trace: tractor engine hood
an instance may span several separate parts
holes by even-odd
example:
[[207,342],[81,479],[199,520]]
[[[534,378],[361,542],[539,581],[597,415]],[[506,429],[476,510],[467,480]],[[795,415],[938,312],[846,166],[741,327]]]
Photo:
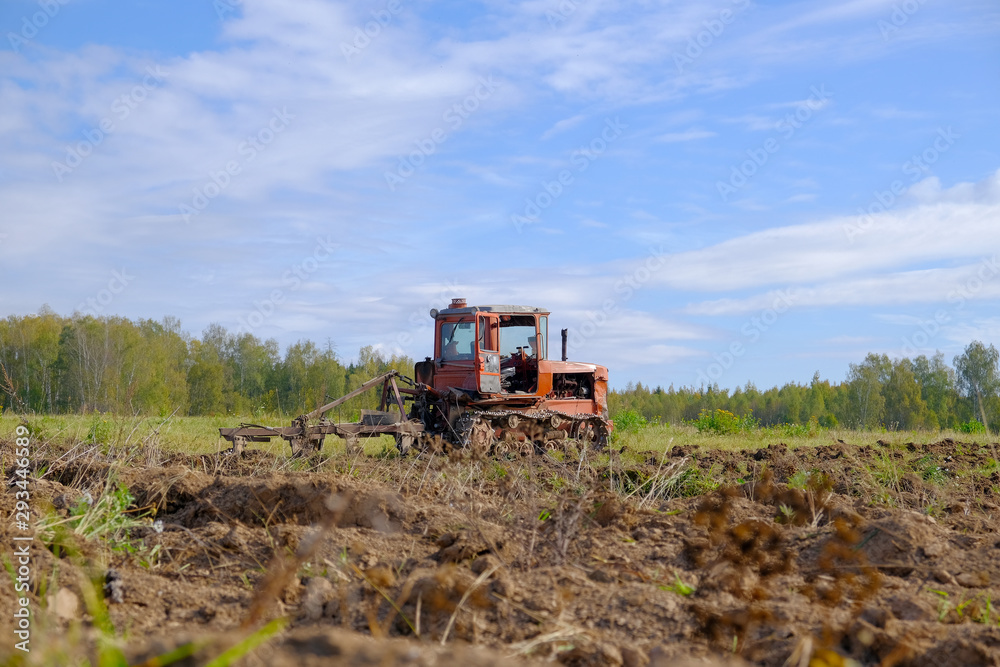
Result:
[[578,373],[594,374],[596,380],[608,381],[608,369],[603,366],[589,363],[551,360],[539,363],[546,364],[547,370],[553,373],[566,374],[580,374]]

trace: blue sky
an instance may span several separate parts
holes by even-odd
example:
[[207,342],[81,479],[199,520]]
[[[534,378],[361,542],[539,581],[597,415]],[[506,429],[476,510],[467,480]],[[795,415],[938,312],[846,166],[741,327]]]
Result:
[[911,357],[942,350],[949,361],[973,339],[1000,344],[1000,131],[1000,7],[992,1],[868,0],[825,2],[527,0],[522,2],[195,0],[116,2],[105,0],[3,0],[0,17],[0,316],[29,314],[47,302],[54,310],[158,319],[173,314],[195,335],[213,321],[288,345],[301,338],[334,343],[345,360],[366,343],[419,358],[431,353],[428,310],[461,295],[471,302],[537,305],[551,309],[551,334],[570,328],[572,358],[609,365],[613,384],[766,386],[809,381],[815,371],[837,382],[869,352]]

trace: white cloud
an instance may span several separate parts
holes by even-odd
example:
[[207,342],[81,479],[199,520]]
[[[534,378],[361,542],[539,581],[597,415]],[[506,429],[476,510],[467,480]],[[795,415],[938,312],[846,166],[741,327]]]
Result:
[[881,314],[876,314],[873,319],[891,324],[901,326],[917,326],[923,321],[922,318],[912,315],[896,313],[885,313]]
[[944,327],[943,331],[946,337],[954,343],[963,347],[973,340],[983,341],[987,344],[997,345],[997,341],[1000,341],[1000,318],[991,317],[989,318],[976,318],[970,321]]
[[[953,268],[896,272],[852,280],[830,281],[811,287],[793,287],[743,298],[729,298],[692,304],[685,308],[687,313],[713,316],[741,314],[773,308],[781,295],[788,294],[793,308],[871,306],[917,304],[945,304],[949,308],[956,309],[961,304],[974,301],[993,300],[1000,298],[1000,264],[995,253],[975,263]],[[912,317],[904,315],[883,315],[878,318],[893,324],[911,323]]]
[[[570,310],[559,313],[561,321],[570,321],[568,338],[571,360],[594,361],[613,368],[634,367],[675,362],[681,359],[700,356],[704,353],[690,346],[671,344],[667,341],[702,341],[707,335],[705,328],[692,326],[681,322],[666,320],[644,312],[620,307],[614,312],[607,314],[596,311],[583,312]],[[557,351],[555,329],[550,329],[550,347],[553,352]]]
[[[896,0],[852,0],[832,6],[822,2],[805,3],[801,5],[806,11],[798,14],[792,18],[777,24],[771,29],[775,33],[786,32],[817,24],[826,25],[833,21],[851,20],[856,18],[876,16],[882,13],[891,12]],[[810,10],[810,5],[816,8]]]
[[832,99],[818,99],[814,97],[785,102],[773,103],[764,106],[764,108],[771,109],[797,109],[805,107],[813,111],[818,111],[824,109],[832,103]]
[[920,120],[928,118],[929,114],[924,111],[913,111],[890,106],[886,106],[871,109],[871,114],[877,118],[891,120]]
[[662,134],[654,138],[654,141],[665,143],[671,143],[692,141],[716,136],[716,132],[704,130],[691,129],[683,132]]
[[585,115],[580,114],[564,119],[557,122],[542,134],[541,139],[544,141],[559,133],[563,132],[577,125],[582,121],[586,119]]
[[743,125],[747,130],[754,131],[774,131],[780,119],[754,114],[747,114],[739,116],[720,119],[723,123]]
[[863,272],[883,272],[890,268],[925,262],[940,262],[981,257],[986,253],[1000,249],[1000,177],[999,171],[980,183],[957,185],[947,190],[939,190],[924,184],[919,187],[921,202],[906,208],[866,217],[843,217],[812,223],[768,229],[734,239],[700,250],[672,255],[669,260],[670,271],[662,272],[653,280],[665,287],[704,291],[756,288],[769,285],[812,284]]
[[802,193],[800,194],[794,195],[786,199],[786,203],[796,203],[811,202],[816,199],[816,193]]
[[850,345],[848,346],[867,345],[871,345],[880,342],[877,338],[869,336],[856,336],[844,335],[842,336],[837,336],[820,341],[819,344],[824,346],[828,345],[837,346]]

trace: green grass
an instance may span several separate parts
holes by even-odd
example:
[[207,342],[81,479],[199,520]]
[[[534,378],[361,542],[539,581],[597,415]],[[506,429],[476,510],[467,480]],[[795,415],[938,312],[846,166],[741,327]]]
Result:
[[715,449],[731,451],[758,449],[773,444],[783,443],[792,448],[833,444],[840,439],[853,446],[876,446],[879,440],[895,446],[911,442],[936,442],[949,437],[957,441],[989,441],[989,436],[964,434],[956,431],[903,431],[891,432],[838,429],[823,429],[807,430],[789,425],[765,428],[722,435],[708,432],[700,432],[692,425],[664,425],[652,424],[636,431],[621,433],[614,445],[638,452],[661,452],[675,446],[698,446],[705,449]]
[[659,586],[660,589],[670,591],[685,597],[689,597],[696,591],[695,587],[685,583],[681,580],[679,574],[674,570],[674,582],[669,585],[663,585]]

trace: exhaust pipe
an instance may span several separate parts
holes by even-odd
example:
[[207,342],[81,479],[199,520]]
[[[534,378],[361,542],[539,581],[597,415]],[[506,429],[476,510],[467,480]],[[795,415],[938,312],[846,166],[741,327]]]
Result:
[[562,361],[567,361],[568,359],[567,349],[568,333],[568,329],[561,329],[562,347]]

